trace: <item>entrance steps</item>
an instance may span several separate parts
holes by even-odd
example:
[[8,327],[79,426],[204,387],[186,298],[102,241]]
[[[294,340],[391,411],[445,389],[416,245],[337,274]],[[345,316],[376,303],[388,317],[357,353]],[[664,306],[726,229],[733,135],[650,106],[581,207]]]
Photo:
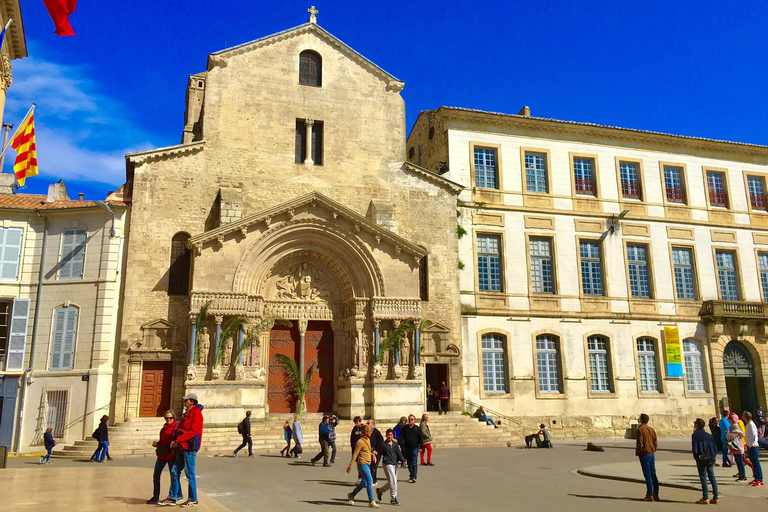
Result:
[[[429,424],[434,448],[495,447],[505,446],[508,441],[518,438],[516,429],[503,425],[497,429],[457,412],[450,412],[445,415],[430,414]],[[155,456],[151,443],[157,439],[163,422],[162,418],[132,418],[109,428],[110,457]],[[267,420],[252,420],[251,425],[253,449],[260,453],[278,453],[285,445],[282,426],[286,420],[292,420],[292,414],[271,414]],[[204,427],[201,456],[229,455],[242,442],[242,436],[237,433],[236,425],[226,426],[211,425]],[[301,421],[304,436],[303,457],[312,456],[319,451],[317,427],[323,416],[318,414],[304,414]],[[59,457],[89,459],[98,445],[94,439],[86,439],[56,450],[55,456]],[[336,430],[336,444],[338,452],[350,452],[349,438],[353,425],[352,420],[340,420]],[[377,426],[383,433],[397,423],[397,419],[377,421]],[[241,451],[239,455],[244,456],[247,452]]]

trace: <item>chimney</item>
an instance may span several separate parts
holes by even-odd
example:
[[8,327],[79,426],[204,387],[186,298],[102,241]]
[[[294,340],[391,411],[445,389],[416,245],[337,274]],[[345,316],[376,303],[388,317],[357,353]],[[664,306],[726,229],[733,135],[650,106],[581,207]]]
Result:
[[531,117],[531,114],[529,106],[525,106],[518,112],[517,116],[518,115],[526,117]]
[[52,203],[58,200],[69,200],[66,189],[65,185],[60,181],[54,184],[49,185],[46,203]]
[[0,173],[0,194],[8,195],[13,193],[15,186],[15,176],[10,173]]
[[82,202],[84,198],[84,193],[79,193],[78,196],[78,201]]

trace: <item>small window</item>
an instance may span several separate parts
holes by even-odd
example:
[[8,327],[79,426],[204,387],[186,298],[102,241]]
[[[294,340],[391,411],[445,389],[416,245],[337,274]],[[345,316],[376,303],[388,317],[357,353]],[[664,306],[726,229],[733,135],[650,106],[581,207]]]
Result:
[[686,204],[687,202],[687,198],[684,181],[683,168],[681,167],[669,166],[664,166],[664,178],[667,202]]
[[62,236],[61,257],[59,275],[59,279],[75,280],[83,278],[86,241],[87,238],[85,229],[65,229]]
[[695,393],[706,393],[706,386],[703,355],[700,341],[693,339],[684,339],[683,344],[684,364],[686,383],[688,392]]
[[758,253],[758,260],[760,277],[761,287],[763,294],[763,301],[768,303],[768,253]]
[[186,245],[190,237],[187,233],[178,233],[172,238],[169,276],[168,295],[188,295],[189,289],[191,255]]
[[76,336],[78,313],[78,309],[72,306],[57,308],[55,314],[53,335],[51,345],[51,357],[50,370],[67,370],[72,369],[76,340]]
[[557,337],[550,335],[541,335],[536,338],[538,381],[539,391],[542,393],[561,393],[560,374],[559,341]]
[[299,80],[299,84],[304,85],[315,86],[320,87],[322,84],[322,58],[318,53],[310,50],[306,50],[300,53]]
[[506,364],[505,365],[506,353],[506,337],[499,334],[486,334],[481,337],[482,351],[483,383],[485,393],[507,393],[507,388],[506,383],[507,379]]
[[764,178],[757,176],[748,176],[747,180],[750,198],[750,202],[752,210],[757,210],[768,211],[768,199],[766,196],[766,187]]
[[474,148],[474,162],[475,186],[479,188],[499,189],[498,180],[497,154],[495,149],[481,148]]
[[420,259],[419,266],[420,299],[423,301],[429,301],[429,293],[428,270],[428,256],[425,256]]
[[307,158],[307,150],[311,151],[312,160],[314,165],[323,165],[324,123],[321,121],[311,121],[311,148],[307,144],[307,121],[299,119],[296,121],[295,136],[295,163],[299,164],[305,162]]
[[415,154],[415,148],[413,147],[411,147],[408,152],[408,157],[411,161],[414,158]]
[[707,181],[710,205],[714,207],[729,208],[727,194],[725,177],[724,173],[715,171],[707,171]]
[[601,336],[590,336],[588,339],[588,348],[590,379],[590,388],[593,393],[610,393],[612,392],[609,350],[608,340]]
[[478,262],[478,282],[480,291],[491,291],[498,292],[502,291],[501,272],[501,267],[500,236],[492,235],[478,235],[477,240]]
[[528,192],[541,193],[549,193],[546,154],[541,153],[525,152],[526,183],[526,189]]
[[5,281],[17,281],[18,273],[21,251],[22,237],[23,232],[21,228],[0,228],[0,280]]
[[531,285],[533,293],[554,293],[554,282],[552,252],[552,241],[548,238],[530,238],[529,243],[529,249],[531,269]]
[[735,258],[735,253],[730,251],[716,251],[716,256],[718,279],[719,287],[721,296],[721,300],[728,301],[740,301],[738,286],[738,282]]
[[434,138],[434,131],[435,133],[434,127],[430,127],[428,133],[428,139],[431,140]]
[[627,245],[627,254],[630,284],[631,297],[650,298],[650,278],[648,265],[647,248],[645,245]]
[[645,337],[637,338],[636,347],[637,345],[638,362],[641,390],[644,393],[657,393],[660,391],[659,382],[659,375],[656,351],[656,342],[653,338]]
[[626,199],[631,199],[642,200],[642,193],[640,179],[639,165],[634,162],[620,162],[619,166],[620,170],[621,185],[622,191],[622,197]]
[[580,246],[581,272],[582,282],[582,290],[584,295],[590,295],[599,296],[603,295],[603,280],[601,254],[601,250],[599,242],[587,241],[581,241]]
[[574,185],[576,194],[597,196],[597,190],[595,174],[595,162],[593,158],[573,157],[574,179]]
[[678,248],[676,247],[672,249],[673,257],[674,272],[676,296],[678,300],[696,300],[695,274],[692,252],[690,248]]

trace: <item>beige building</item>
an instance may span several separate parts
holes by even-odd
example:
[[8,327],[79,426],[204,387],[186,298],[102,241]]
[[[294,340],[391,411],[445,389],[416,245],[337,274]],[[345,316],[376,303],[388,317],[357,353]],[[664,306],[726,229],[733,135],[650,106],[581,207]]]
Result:
[[52,428],[54,437],[64,443],[89,437],[102,414],[108,414],[112,395],[114,352],[122,273],[126,208],[122,202],[113,197],[104,202],[68,199],[64,184],[50,184],[48,195],[13,194],[5,187],[0,194],[0,385],[2,389],[2,410],[0,416],[0,445],[10,447],[15,451],[42,451],[42,436],[46,428]]
[[[456,222],[456,198],[461,186],[405,161],[405,116],[401,82],[320,27],[313,13],[307,24],[209,55],[207,71],[189,76],[185,125],[181,145],[127,155],[127,192],[132,204],[115,407],[115,419],[160,415],[168,406],[180,411],[182,393],[195,391],[206,408],[206,423],[224,425],[239,421],[247,408],[257,417],[296,410],[275,355],[285,354],[301,368],[316,368],[307,397],[307,411],[394,417],[407,407],[421,409],[425,400],[423,357],[440,363],[443,378],[452,382],[460,398],[461,379]],[[431,319],[429,329],[407,333],[397,358],[391,350],[376,364],[378,343],[397,325]],[[240,356],[237,349],[259,323],[272,317],[290,320],[292,327],[278,325],[256,337]],[[247,319],[242,329],[227,329],[240,317]]]
[[531,117],[527,107],[516,115],[443,107],[421,113],[407,140],[408,159],[466,187],[461,194],[459,230],[465,233],[459,243],[461,302],[463,389],[466,398],[509,416],[522,417],[532,425],[544,419],[562,435],[623,436],[642,411],[650,414],[662,432],[688,434],[693,418],[714,416],[724,404],[740,412],[765,403],[768,359],[765,303],[768,299],[768,147]]

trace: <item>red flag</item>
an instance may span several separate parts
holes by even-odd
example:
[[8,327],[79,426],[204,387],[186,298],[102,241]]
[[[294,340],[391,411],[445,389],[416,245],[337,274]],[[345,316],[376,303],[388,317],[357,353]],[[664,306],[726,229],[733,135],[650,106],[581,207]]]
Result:
[[56,27],[55,33],[61,36],[75,36],[74,32],[69,22],[68,18],[71,13],[75,12],[77,0],[43,0],[44,3]]

